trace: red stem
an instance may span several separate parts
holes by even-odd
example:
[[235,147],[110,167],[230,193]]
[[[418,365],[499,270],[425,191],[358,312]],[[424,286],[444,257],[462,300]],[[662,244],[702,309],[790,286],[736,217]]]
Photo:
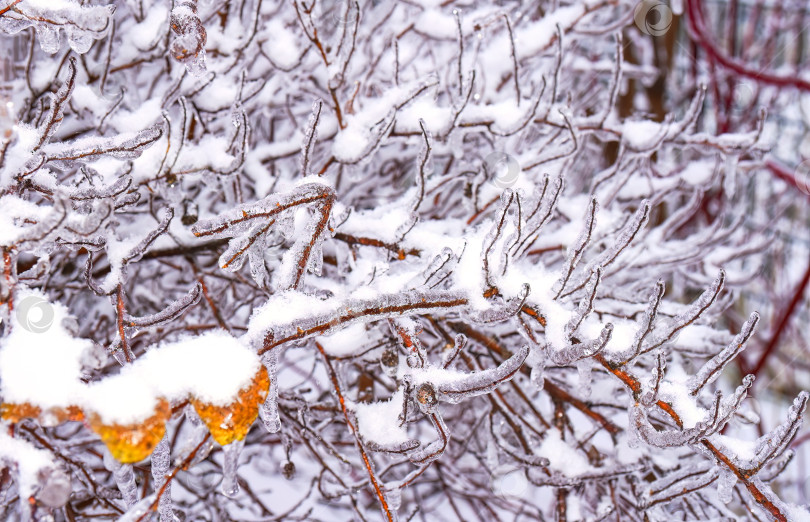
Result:
[[806,180],[798,180],[795,173],[792,172],[786,167],[779,162],[773,159],[767,159],[765,163],[766,165],[777,178],[781,179],[793,187],[801,191],[810,198],[810,185],[809,187],[810,181]]
[[789,304],[783,313],[778,325],[773,333],[769,342],[756,364],[751,372],[756,376],[761,371],[770,355],[775,349],[783,332],[786,328],[792,316],[801,300],[810,279],[810,261],[801,280]]
[[744,63],[725,55],[722,51],[720,51],[706,34],[705,24],[698,0],[687,0],[687,15],[691,35],[693,39],[709,56],[711,60],[738,74],[761,82],[779,87],[793,87],[803,91],[810,91],[810,82],[797,77],[780,76],[748,68]]

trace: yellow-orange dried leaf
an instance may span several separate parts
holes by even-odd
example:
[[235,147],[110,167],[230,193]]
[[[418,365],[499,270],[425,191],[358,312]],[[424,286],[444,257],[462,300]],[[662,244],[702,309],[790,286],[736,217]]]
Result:
[[51,426],[70,421],[82,421],[84,417],[83,411],[77,406],[72,405],[63,408],[61,407],[56,407],[45,410],[41,412],[38,418],[42,424]]
[[9,422],[16,423],[26,418],[37,418],[41,412],[41,407],[26,403],[19,404],[9,403],[2,403],[0,406],[0,418]]
[[215,441],[221,445],[226,445],[236,440],[243,440],[258,415],[259,407],[266,399],[270,383],[266,369],[262,365],[249,385],[239,391],[235,401],[225,406],[219,406],[203,402],[193,397],[191,401],[200,418],[204,421]]
[[72,421],[84,421],[84,413],[79,407],[75,406],[69,406],[66,408],[60,409],[55,413],[61,422]]
[[171,408],[166,400],[161,399],[154,414],[141,423],[133,425],[104,424],[97,414],[91,414],[88,419],[91,429],[97,433],[108,448],[114,458],[123,463],[135,463],[147,458],[163,437],[166,430],[165,425],[171,415]]

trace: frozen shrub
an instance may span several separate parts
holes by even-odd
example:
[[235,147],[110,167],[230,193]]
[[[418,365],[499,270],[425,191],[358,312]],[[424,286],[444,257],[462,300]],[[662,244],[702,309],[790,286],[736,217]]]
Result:
[[[744,229],[743,187],[764,161],[761,126],[716,135],[696,130],[707,90],[700,85],[661,119],[626,94],[627,82],[655,79],[656,67],[624,60],[627,35],[641,44],[663,29],[646,25],[636,31],[638,5],[622,0],[534,2],[181,1],[126,0],[109,5],[72,1],[6,0],[0,9],[0,29],[29,52],[10,61],[0,132],[0,245],[2,249],[0,367],[0,518],[11,520],[344,520],[554,519],[559,520],[799,520],[810,516],[779,474],[789,465],[809,396],[799,392],[776,429],[752,437],[743,427],[757,417],[745,401],[755,378],[727,369],[753,339],[759,314],[733,325],[724,315],[748,278],[759,269],[770,238]],[[705,220],[708,193],[721,211]]]

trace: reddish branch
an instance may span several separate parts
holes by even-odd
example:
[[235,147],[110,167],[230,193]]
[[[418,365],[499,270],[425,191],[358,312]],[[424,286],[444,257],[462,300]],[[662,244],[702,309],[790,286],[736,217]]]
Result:
[[380,503],[384,514],[389,522],[393,522],[394,518],[389,508],[384,494],[379,484],[372,468],[370,460],[365,450],[354,425],[351,421],[339,383],[337,375],[329,357],[320,343],[315,342],[316,346],[323,358],[331,380],[337,394],[345,420],[355,438],[357,445],[370,479]]
[[778,323],[769,341],[757,362],[750,372],[756,377],[763,368],[772,352],[776,349],[782,334],[786,330],[790,320],[802,299],[810,279],[810,261],[801,280],[798,285],[791,300],[788,305],[782,313]]
[[715,45],[707,34],[705,22],[699,0],[686,0],[686,12],[689,24],[688,25],[693,39],[708,55],[711,60],[740,75],[760,82],[779,87],[792,87],[804,91],[810,91],[810,82],[795,76],[791,77],[780,76],[749,68],[745,64],[726,55],[719,49]]
[[810,197],[808,184],[810,184],[810,180],[805,180],[797,179],[796,172],[792,172],[779,162],[771,158],[768,158],[765,163],[766,165],[776,177],[784,181],[793,187],[799,190],[807,196]]
[[116,315],[117,327],[121,342],[121,347],[127,362],[132,362],[127,343],[124,325],[124,318],[126,314],[126,310],[123,297],[123,286],[119,284],[116,299]]
[[296,333],[280,339],[275,340],[271,334],[267,336],[262,348],[257,351],[261,355],[274,348],[291,341],[308,337],[317,334],[321,334],[335,327],[363,317],[369,319],[412,313],[418,313],[430,310],[459,307],[468,304],[467,298],[459,296],[455,297],[449,296],[437,297],[431,301],[425,296],[414,294],[409,302],[395,302],[398,295],[378,297],[375,301],[395,301],[391,304],[385,304],[378,306],[365,306],[361,305],[355,309],[347,308],[342,312],[333,317],[325,318],[308,328],[297,328]]
[[12,3],[5,7],[1,9],[0,10],[0,16],[2,16],[11,9],[22,1],[23,0],[14,0]]
[[[721,462],[726,465],[745,486],[756,501],[778,521],[787,522],[787,518],[775,504],[751,481],[751,477],[746,473],[738,468],[725,454],[714,446],[710,441],[704,439],[699,442],[705,447]],[[612,364],[599,353],[592,357],[598,362],[609,372],[618,378],[631,389],[636,399],[642,388],[640,381],[630,373]],[[684,426],[680,417],[670,404],[659,399],[656,404],[661,410],[668,414],[679,427]],[[805,276],[810,279],[810,266]],[[543,319],[541,324],[545,325],[546,321],[539,315],[538,320]],[[546,390],[550,383],[546,382]],[[467,334],[472,338],[472,334]]]
[[[756,501],[779,522],[787,522],[787,518],[775,504],[751,481],[751,477],[733,463],[730,458],[706,439],[702,439],[699,443],[709,450],[715,458],[729,468],[748,490]],[[641,389],[640,381],[629,373],[612,365],[598,353],[593,358],[607,370],[619,378],[637,395]],[[655,404],[674,420],[678,426],[682,426],[683,422],[669,403],[659,400]]]
[[8,293],[7,297],[8,313],[10,317],[13,311],[13,289],[12,266],[12,258],[10,250],[7,248],[3,248],[4,275],[6,282],[6,290]]
[[396,254],[401,261],[407,256],[418,256],[422,252],[418,249],[414,248],[405,249],[395,244],[387,243],[378,239],[363,237],[359,237],[344,233],[339,232],[334,235],[335,239],[339,240],[351,245],[358,245],[378,247],[386,249]]
[[[565,402],[569,404],[578,410],[601,426],[612,435],[618,433],[621,429],[604,416],[595,411],[586,403],[572,396],[561,388],[546,380],[544,388],[554,400]],[[495,353],[501,358],[506,359],[512,355],[509,351],[493,339],[481,332],[463,323],[458,322],[448,323],[454,330],[485,346],[489,350]],[[520,369],[527,375],[531,372],[527,367],[524,366]]]

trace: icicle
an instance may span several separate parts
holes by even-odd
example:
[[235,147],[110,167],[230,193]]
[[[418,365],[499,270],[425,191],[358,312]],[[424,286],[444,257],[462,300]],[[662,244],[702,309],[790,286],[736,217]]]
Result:
[[223,480],[221,486],[221,492],[226,496],[232,498],[236,496],[239,492],[238,476],[237,474],[239,457],[244,446],[244,439],[237,440],[223,447],[224,460],[223,465]]
[[123,464],[117,461],[105,447],[104,454],[104,464],[106,468],[112,472],[116,483],[123,496],[127,508],[131,508],[137,501],[137,490],[132,464]]
[[544,363],[539,363],[533,367],[530,372],[530,379],[531,383],[535,386],[537,390],[542,390],[544,383]]
[[530,339],[527,335],[522,336],[529,341],[530,350],[525,362],[526,366],[531,367],[529,378],[531,383],[539,390],[543,389],[544,380],[545,356],[542,352],[545,348],[542,346],[538,345],[534,339]]
[[392,512],[398,511],[401,506],[402,498],[402,490],[397,487],[393,489],[386,492],[386,495],[389,507]]
[[592,387],[592,367],[591,360],[586,358],[577,362],[578,375],[579,379],[579,392],[584,399],[591,395]]
[[[170,445],[168,435],[164,437],[153,451],[151,459],[151,470],[154,481],[155,491],[159,492],[166,482],[166,477],[169,472],[171,459],[170,450]],[[158,510],[161,522],[170,522],[174,520],[174,516],[172,508],[171,491],[171,483],[165,485],[165,488],[159,499]]]
[[201,446],[200,445],[208,435],[209,431],[205,424],[199,417],[193,406],[189,403],[184,410],[185,416],[192,428],[192,433],[186,440],[181,447],[175,460],[175,466],[180,466],[186,457],[199,446],[194,458],[187,466],[191,468],[206,459],[212,450],[214,445],[213,439],[209,437],[207,441]]
[[718,495],[721,501],[726,504],[731,503],[733,496],[733,489],[737,482],[738,478],[732,471],[724,467],[719,474],[717,485],[718,489]]
[[267,370],[270,382],[270,387],[266,401],[260,407],[259,414],[262,424],[269,433],[277,433],[281,427],[277,403],[278,397],[277,371],[278,363],[278,348],[267,352],[262,357],[262,361]]
[[494,439],[488,439],[486,449],[486,453],[485,455],[487,467],[492,470],[496,469],[499,466],[498,449]]

